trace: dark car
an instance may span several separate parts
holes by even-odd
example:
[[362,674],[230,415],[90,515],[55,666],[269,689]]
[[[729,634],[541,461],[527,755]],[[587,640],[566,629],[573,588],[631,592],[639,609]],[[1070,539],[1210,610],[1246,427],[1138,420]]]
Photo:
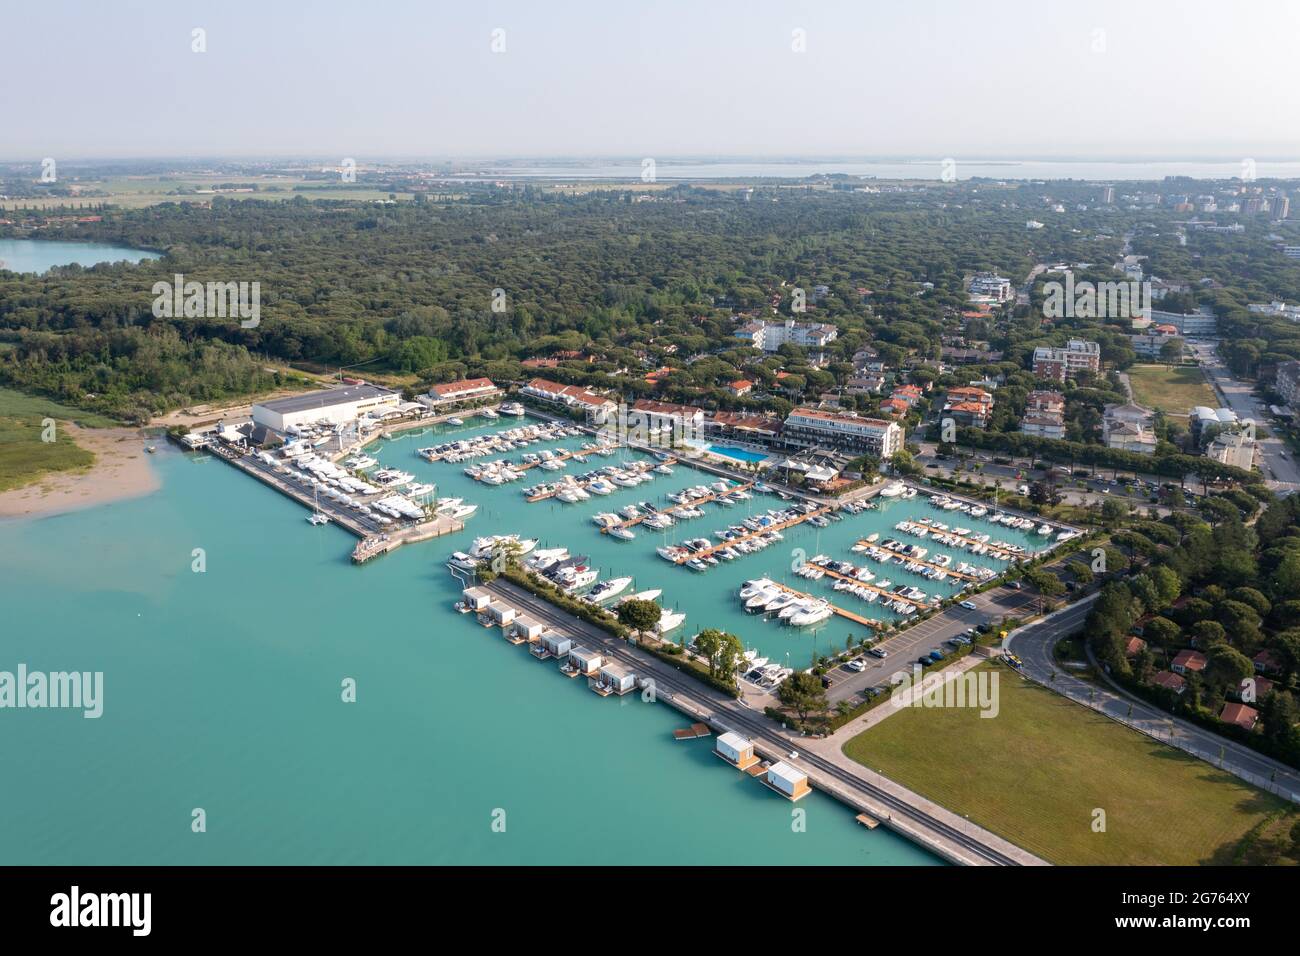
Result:
[[917,659],[917,663],[918,663],[924,666],[930,666],[934,661],[928,656],[922,656]]
[[822,676],[821,681],[823,688],[830,688],[833,683],[832,679],[828,676]]
[[943,660],[944,656],[942,652],[936,649],[937,650],[932,650],[929,654],[930,659],[936,662]]

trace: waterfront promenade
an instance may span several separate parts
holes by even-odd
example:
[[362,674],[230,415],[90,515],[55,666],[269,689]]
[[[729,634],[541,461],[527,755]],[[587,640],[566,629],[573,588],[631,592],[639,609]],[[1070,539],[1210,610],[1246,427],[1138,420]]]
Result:
[[822,741],[790,734],[742,700],[736,700],[684,674],[665,661],[563,611],[511,582],[498,579],[485,586],[497,598],[556,630],[628,667],[640,678],[653,680],[656,700],[671,705],[695,721],[705,722],[717,732],[735,731],[753,741],[755,751],[771,761],[784,760],[806,773],[812,785],[925,847],[950,862],[963,865],[1046,865],[1040,858],[847,758],[833,737]]

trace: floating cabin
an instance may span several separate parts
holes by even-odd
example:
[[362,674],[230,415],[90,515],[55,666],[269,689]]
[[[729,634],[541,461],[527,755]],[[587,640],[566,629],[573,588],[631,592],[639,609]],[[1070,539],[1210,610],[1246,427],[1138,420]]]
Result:
[[457,609],[464,613],[484,611],[491,603],[491,594],[483,588],[471,587],[464,590],[462,594],[462,601]]
[[766,784],[791,801],[796,801],[807,795],[810,791],[807,775],[795,768],[784,762],[779,762],[768,768],[765,780]]
[[526,615],[519,615],[511,622],[506,634],[507,638],[513,643],[532,643],[541,639],[545,630],[544,624]]
[[556,632],[550,631],[540,636],[540,640],[530,648],[531,652],[540,659],[545,660],[552,657],[559,658],[565,657],[569,652],[572,646],[572,639]]
[[630,671],[616,663],[611,662],[603,665],[598,672],[598,677],[589,682],[597,693],[602,693],[603,687],[603,695],[614,694],[622,695],[634,690],[636,685],[635,675]]
[[759,758],[755,755],[753,742],[734,732],[726,732],[718,737],[715,746],[715,753],[734,766],[741,770],[745,770],[759,762]]
[[480,619],[489,626],[499,626],[505,629],[514,621],[517,615],[516,609],[501,602],[493,602],[487,606],[484,612],[480,615]]
[[599,651],[572,645],[568,653],[568,662],[575,675],[592,677],[598,674],[603,663],[603,656]]

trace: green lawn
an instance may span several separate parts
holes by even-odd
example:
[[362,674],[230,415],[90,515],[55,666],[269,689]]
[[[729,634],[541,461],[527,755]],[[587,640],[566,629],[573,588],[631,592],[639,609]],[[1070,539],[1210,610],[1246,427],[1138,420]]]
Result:
[[[999,673],[1000,710],[996,718],[981,718],[974,708],[907,708],[846,743],[845,754],[1054,863],[1080,865],[1173,865],[1236,863],[1244,839],[1253,829],[1288,809],[1283,802],[1179,751],[1157,743],[1048,690],[1025,681],[1001,665],[985,664],[976,669]],[[1093,811],[1098,807],[1106,812],[1106,832],[1093,832]]]
[[1170,415],[1187,416],[1191,408],[1199,405],[1213,408],[1219,405],[1218,399],[1198,366],[1188,366],[1136,365],[1127,370],[1136,402],[1148,408],[1161,410]]
[[105,427],[120,424],[104,416],[63,405],[51,400],[0,388],[0,492],[31,483],[47,473],[85,468],[93,463],[95,455],[73,443],[65,428],[55,428],[55,442],[42,442],[43,420],[50,417],[58,421],[72,421],[87,427]]

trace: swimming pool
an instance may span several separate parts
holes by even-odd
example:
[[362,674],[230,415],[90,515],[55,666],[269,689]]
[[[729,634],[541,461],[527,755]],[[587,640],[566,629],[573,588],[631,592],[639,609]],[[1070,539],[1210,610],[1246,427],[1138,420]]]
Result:
[[754,452],[739,448],[712,444],[707,446],[707,450],[714,454],[740,461],[749,462],[760,462],[766,460],[769,455],[762,453]]

